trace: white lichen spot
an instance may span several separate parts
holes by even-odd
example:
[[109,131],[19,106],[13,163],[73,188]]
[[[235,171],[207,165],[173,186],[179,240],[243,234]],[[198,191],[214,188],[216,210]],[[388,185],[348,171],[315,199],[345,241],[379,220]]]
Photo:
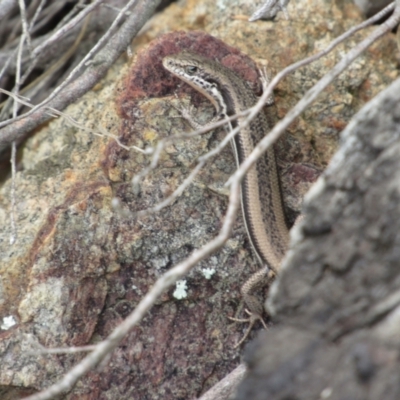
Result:
[[333,392],[332,388],[328,387],[326,388],[321,392],[320,397],[322,399],[327,399],[331,396]]
[[187,290],[186,280],[180,280],[176,282],[176,288],[173,294],[173,295],[176,299],[180,300],[187,297],[187,295],[186,288]]
[[112,197],[111,205],[113,209],[118,210],[121,208],[121,204],[119,199],[115,197],[113,199]]
[[214,265],[218,265],[219,261],[217,257],[213,256],[211,257],[210,258],[210,262]]
[[7,330],[9,329],[17,323],[13,316],[3,317],[3,321],[0,327],[3,330]]
[[[169,257],[167,256],[159,258],[153,258],[152,263],[153,267],[157,269],[165,268],[168,265],[169,261]],[[157,249],[158,251],[158,248]]]
[[211,279],[212,275],[214,275],[216,271],[215,269],[211,268],[202,268],[201,271],[206,279]]

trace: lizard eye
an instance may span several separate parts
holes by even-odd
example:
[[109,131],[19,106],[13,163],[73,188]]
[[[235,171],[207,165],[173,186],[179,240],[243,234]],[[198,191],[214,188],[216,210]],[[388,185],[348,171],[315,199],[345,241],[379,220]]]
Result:
[[191,75],[195,74],[198,68],[195,66],[187,66],[185,69],[187,74]]

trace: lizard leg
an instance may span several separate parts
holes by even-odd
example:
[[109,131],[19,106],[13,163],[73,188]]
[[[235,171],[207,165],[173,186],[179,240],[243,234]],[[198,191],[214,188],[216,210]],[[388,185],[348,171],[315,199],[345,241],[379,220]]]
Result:
[[249,324],[247,329],[241,340],[235,345],[235,348],[239,347],[247,338],[251,331],[256,321],[260,320],[266,330],[268,328],[262,316],[263,312],[263,306],[259,299],[253,294],[256,289],[266,284],[270,284],[275,277],[275,273],[267,267],[264,267],[253,274],[244,284],[241,289],[241,294],[245,304],[247,307],[245,310],[249,317],[245,319],[240,319],[231,317],[227,317],[231,320],[238,322],[247,323]]
[[[265,66],[261,67],[263,68],[259,68],[260,78],[262,85],[263,91],[264,93],[266,89],[271,81],[270,75],[269,74]],[[269,106],[273,105],[275,102],[273,93],[271,93],[271,95],[267,98],[266,105]]]

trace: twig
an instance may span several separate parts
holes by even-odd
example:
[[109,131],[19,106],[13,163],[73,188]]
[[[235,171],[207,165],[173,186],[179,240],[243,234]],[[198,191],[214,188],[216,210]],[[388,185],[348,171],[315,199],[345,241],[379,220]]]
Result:
[[35,24],[37,19],[42,11],[45,5],[47,0],[41,0],[35,12],[34,16],[33,16],[29,26],[29,32],[31,32],[34,27]]
[[24,36],[28,46],[29,51],[32,52],[32,47],[31,40],[29,32],[29,25],[26,16],[26,11],[25,4],[24,0],[18,0],[18,2],[20,10],[21,22],[22,20],[23,36]]
[[247,370],[245,364],[241,364],[211,388],[207,392],[201,396],[198,400],[230,400],[238,385],[242,380]]
[[[17,238],[16,213],[16,143],[14,140],[12,143],[12,150],[10,162],[11,162],[12,175],[11,194],[10,231],[11,229],[10,241],[10,245],[12,245],[16,242]],[[21,36],[18,51],[16,67],[16,73],[14,93],[18,93],[20,85],[21,61],[24,43],[28,32],[24,32]],[[16,117],[18,110],[18,102],[14,100],[13,107],[13,117]]]
[[[181,196],[184,191],[193,181],[196,176],[204,166],[205,162],[200,162],[192,169],[191,173],[187,177],[178,187],[174,192],[165,199],[154,206],[137,212],[129,213],[128,212],[129,216],[141,216],[161,211],[164,208],[170,205],[180,196]],[[124,210],[123,214],[126,216],[126,212]]]
[[78,1],[68,14],[65,15],[57,25],[55,29],[57,29],[61,28],[71,20],[76,15],[81,12],[81,10],[85,8],[87,5],[85,4],[86,0],[78,0]]
[[[121,10],[121,9],[106,3],[107,4],[102,4],[102,7],[110,9],[116,12],[120,12]],[[130,11],[126,11],[125,13],[126,15],[130,15],[131,13]]]
[[[205,126],[190,132],[166,137],[158,141],[156,147],[150,147],[146,148],[146,154],[152,154],[152,158],[149,166],[145,168],[133,177],[132,182],[134,186],[138,185],[141,181],[144,178],[152,171],[157,168],[161,153],[167,144],[178,141],[179,140],[192,138],[201,134],[206,133],[214,129],[225,125],[238,118],[249,114],[250,110],[248,110],[223,119],[219,121],[208,124]],[[202,163],[217,154],[221,150],[214,152],[214,149],[199,158],[197,162]],[[222,150],[221,143],[225,144],[239,132],[237,130],[229,133],[218,146]]]
[[46,40],[34,49],[32,53],[33,57],[36,57],[45,50],[46,47],[49,47],[54,44],[58,41],[68,32],[80,22],[91,12],[106,0],[97,0],[87,6],[77,15],[69,22],[59,29],[52,35]]
[[[14,93],[18,94],[21,80],[20,81],[21,75],[21,63],[22,55],[25,39],[25,35],[23,34],[20,39],[20,43],[18,49],[16,66],[16,70],[15,85],[13,89]],[[13,117],[15,118],[17,114],[17,102],[14,102],[13,109]]]
[[[85,345],[87,346],[71,347],[50,348],[46,348],[42,346],[40,346],[38,350],[36,350],[28,351],[27,354],[35,355],[48,354],[72,354],[84,352],[90,352],[96,349],[96,345]],[[38,345],[37,342],[36,345]]]
[[255,11],[249,19],[249,22],[253,22],[260,19],[273,19],[277,15],[279,11],[283,11],[286,19],[289,19],[286,7],[290,0],[265,0],[264,4]]
[[[34,27],[37,19],[39,16],[47,0],[41,0],[29,25],[28,30],[28,36]],[[34,58],[30,61],[29,65],[24,74],[19,81],[19,85],[22,85],[33,70],[36,66],[38,58]],[[17,69],[18,67],[18,58],[21,58],[23,56],[18,54],[18,50],[20,48],[19,46],[16,50],[8,59],[0,73],[0,80],[1,77],[8,67],[11,61],[14,57],[15,53],[17,53]],[[0,104],[0,108],[2,108],[0,115],[0,120],[6,115],[7,109],[7,105],[6,101]],[[38,81],[42,78],[38,77],[26,87],[21,91],[24,92],[34,85]],[[48,68],[41,76],[50,74],[53,70],[52,68]],[[62,59],[58,60],[55,64],[60,64],[61,60],[66,58],[63,55]],[[16,90],[16,85],[13,89],[14,93]],[[13,116],[15,119],[16,115]]]
[[[15,119],[7,126],[0,130],[0,153],[9,146],[12,141],[21,141],[28,132],[50,118],[42,108],[45,103],[56,109],[63,109],[82,95],[99,81],[104,76],[108,69],[130,43],[132,39],[146,22],[157,6],[160,0],[136,0],[135,6],[133,12],[125,21],[117,32],[109,38],[111,34],[109,30],[101,40],[101,46],[105,40],[108,40],[101,51],[99,51],[90,67],[80,76],[66,86],[65,82],[61,85],[64,89],[62,93],[56,97],[54,93],[41,104],[39,108],[24,115]],[[116,21],[124,17],[125,6]],[[131,0],[127,6],[129,6],[135,2]],[[61,90],[57,89],[57,93]]]
[[11,169],[12,173],[11,180],[11,195],[10,193],[11,201],[10,219],[11,229],[11,234],[9,242],[11,246],[16,242],[17,238],[17,230],[15,218],[16,210],[16,143],[12,141],[12,147],[11,158],[10,163],[11,161]]
[[[78,35],[71,47],[63,54],[64,55],[48,68],[46,69],[44,73],[31,82],[20,91],[18,92],[21,94],[28,92],[29,90],[37,85],[58,70],[64,65],[75,52],[82,40],[85,34],[88,25],[90,20],[90,15],[88,15],[84,22]],[[32,61],[31,65],[28,68],[21,79],[21,84],[24,82],[30,73],[36,65],[35,61]],[[0,109],[3,108],[0,115],[0,119],[6,112],[8,99],[4,101],[4,102],[0,104]],[[35,106],[31,103],[28,107],[32,108]],[[36,88],[38,91],[41,88]],[[30,95],[32,96],[32,92]]]
[[[52,19],[56,19],[56,14],[60,12],[63,4],[57,4],[57,2],[50,2],[46,0],[47,6],[43,10],[40,20],[36,23],[31,32],[36,33],[40,29],[46,26]],[[77,4],[60,20],[54,28],[53,32],[59,29],[63,26],[80,11],[79,5],[85,0],[79,0]],[[40,43],[52,34],[49,32],[41,37]],[[41,7],[39,5],[38,9]]]
[[[144,154],[148,154],[146,151],[136,146],[127,146],[122,143],[117,136],[114,135],[107,132],[101,127],[98,128],[98,131],[94,129],[89,128],[83,125],[77,121],[72,117],[66,113],[57,110],[50,107],[44,107],[47,111],[48,115],[55,118],[59,116],[65,118],[66,121],[77,128],[100,137],[108,137],[116,141],[120,147],[126,150],[134,150]],[[0,92],[1,92],[13,98],[20,103],[28,107],[33,107],[33,105],[24,97],[0,88]]]
[[11,55],[10,55],[0,71],[0,79],[2,78],[4,74],[7,70],[13,58],[14,58],[18,51],[18,48],[16,48]]
[[84,36],[88,27],[91,15],[87,15],[77,36],[74,42],[70,48],[53,64],[41,75],[33,81],[27,86],[23,88],[22,93],[27,91],[38,83],[58,70],[71,58],[76,51]]
[[[97,0],[82,11],[68,23],[58,30],[46,40],[35,48],[32,53],[32,60],[23,78],[27,78],[36,65],[39,55],[44,52],[46,48],[50,47],[64,36],[84,18],[100,4],[103,0]],[[72,46],[72,50],[76,47],[75,44],[80,42],[82,35],[85,31],[89,21],[87,18],[81,29],[77,39]],[[65,59],[66,53],[55,65],[55,69],[47,69],[42,76],[45,76],[57,69],[61,66]],[[66,84],[74,78],[74,72],[78,74],[78,69],[76,67],[62,84]],[[5,125],[20,118],[13,118],[0,123],[0,127]],[[45,104],[47,100],[34,107],[32,111]],[[55,90],[60,91],[63,87],[62,85]],[[29,113],[24,114],[29,116]],[[54,94],[53,90],[53,95],[57,94],[58,92]]]

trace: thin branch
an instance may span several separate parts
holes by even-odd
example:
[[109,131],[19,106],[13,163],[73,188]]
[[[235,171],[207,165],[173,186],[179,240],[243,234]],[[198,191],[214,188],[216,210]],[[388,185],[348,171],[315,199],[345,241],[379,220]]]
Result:
[[[53,64],[53,66],[45,70],[44,74],[43,74],[37,78],[26,87],[22,91],[22,93],[26,92],[30,87],[34,86],[37,82],[41,80],[43,76],[47,76],[51,74],[56,70],[62,65],[64,60],[68,59],[72,54],[70,50],[74,49],[76,44],[78,40],[77,39],[71,49],[66,53],[55,63],[56,67],[55,69]],[[19,86],[23,84],[30,74],[33,71],[37,64],[38,58],[34,56],[30,61],[29,65],[24,74],[19,80]],[[41,0],[30,23],[28,29],[28,36],[34,27],[37,19],[39,16],[47,0]],[[0,109],[2,109],[0,115],[0,120],[6,116],[8,103],[5,101],[0,104]],[[13,53],[8,59],[0,73],[0,78],[7,69],[9,64],[14,57],[15,53]],[[21,63],[17,60],[22,58],[22,54],[18,53],[20,47],[16,48],[17,56],[16,66],[20,68]],[[82,34],[86,30],[87,24],[86,23],[78,36],[79,40],[81,40],[83,35]],[[17,86],[14,86],[13,91],[16,92],[17,90]],[[14,119],[17,115],[13,115]],[[20,76],[20,73],[17,75]]]
[[[0,92],[5,94],[9,96],[19,103],[24,105],[28,107],[34,107],[34,105],[33,104],[29,102],[29,98],[24,97],[19,94],[14,93],[1,88],[0,87]],[[48,113],[51,117],[56,117],[59,115],[53,112],[49,112],[53,110],[47,106],[46,109]]]
[[[110,9],[116,12],[120,12],[121,10],[121,9],[106,3],[107,4],[102,4],[102,7]],[[130,15],[131,13],[130,11],[126,11],[125,13],[126,15]]]
[[76,346],[75,348],[74,346],[70,347],[50,348],[46,348],[42,346],[35,342],[35,346],[39,348],[36,350],[28,351],[27,354],[35,355],[50,354],[74,354],[84,352],[90,352],[96,349],[96,345]]
[[[132,13],[126,20],[115,34],[109,39],[110,31],[105,34],[108,40],[103,49],[99,51],[90,67],[80,76],[70,83],[64,88],[63,93],[53,99],[54,94],[41,103],[41,107],[48,102],[50,107],[61,110],[85,93],[99,81],[105,74],[109,68],[130,43],[132,39],[138,32],[154,11],[160,0],[136,0],[136,4]],[[13,123],[0,130],[0,154],[13,141],[21,141],[28,132],[49,119],[49,117],[44,109],[40,108],[21,116],[16,118]],[[125,6],[120,15],[120,19],[124,18]],[[128,4],[129,6],[135,2],[131,1]],[[104,41],[104,36],[99,43]]]
[[[136,146],[127,146],[122,143],[117,136],[111,134],[104,130],[104,128],[100,127],[97,130],[89,128],[83,125],[77,121],[71,116],[66,113],[62,112],[50,107],[45,107],[45,108],[50,116],[55,118],[62,117],[73,126],[77,128],[97,136],[102,137],[108,137],[116,141],[120,147],[128,151],[133,150],[137,151],[143,154],[148,154],[146,151]],[[34,107],[27,98],[8,91],[4,89],[0,88],[0,92],[1,92],[11,97],[20,103],[28,107]]]
[[199,398],[198,400],[227,400],[231,399],[237,387],[242,380],[247,370],[246,366],[244,364],[240,364],[239,366],[217,383]]
[[0,79],[2,78],[4,74],[7,70],[12,60],[16,55],[18,51],[18,48],[16,48],[8,58],[6,62],[4,63],[3,67],[0,71]]
[[30,52],[32,51],[32,47],[31,40],[29,32],[29,26],[26,15],[26,11],[25,4],[24,0],[18,0],[18,2],[20,10],[20,14],[22,23],[23,33],[27,42],[28,48]]
[[120,202],[117,198],[113,199],[112,203],[113,207],[118,213],[124,217],[135,217],[142,216],[161,211],[164,208],[172,204],[177,198],[181,196],[185,189],[192,183],[194,179],[200,171],[204,166],[206,162],[200,162],[193,168],[191,172],[187,177],[174,191],[174,192],[162,201],[158,203],[154,206],[140,211],[132,212],[122,209]]
[[[39,104],[33,107],[31,111],[24,114],[17,118],[10,119],[0,123],[0,127],[8,125],[13,121],[17,121],[32,114],[36,110],[42,107],[58,94],[62,89],[70,83],[73,79],[85,66],[85,62],[93,55],[107,33],[109,33],[111,28],[110,28],[103,37],[80,62],[70,73],[62,84],[57,87],[47,98]],[[82,18],[88,14],[88,12],[93,11],[94,7],[99,5],[103,0],[97,0],[82,11],[69,23],[59,30],[54,33],[50,38],[36,48],[33,52],[34,60],[37,60],[38,55],[47,47],[47,44],[54,44],[56,40],[62,37],[69,30],[81,21],[81,15]]]
[[46,40],[34,49],[32,55],[36,57],[46,49],[44,48],[54,45],[58,41],[87,16],[91,12],[106,0],[97,0],[92,3],[84,8],[81,12],[61,28],[59,29],[52,35]]
[[[91,15],[88,15],[84,21],[78,34],[74,42],[70,48],[63,54],[61,58],[60,58],[47,69],[46,69],[44,73],[34,80],[35,81],[30,82],[28,86],[24,87],[23,92],[24,92],[35,86],[38,82],[43,81],[45,78],[50,76],[60,69],[61,67],[65,65],[68,60],[74,55],[82,40],[85,35],[90,19]],[[26,77],[29,74],[25,73]]]
[[[59,2],[50,2],[47,0],[45,0],[46,6],[41,14],[41,18],[35,25],[32,29],[31,33],[35,33],[39,30],[47,26],[52,19],[54,20],[57,14],[61,11],[63,5],[62,3],[56,4]],[[79,6],[84,0],[79,0],[77,4],[60,20],[54,28],[53,32],[59,29],[63,26],[81,10]],[[41,37],[41,42],[52,34],[49,32]],[[39,5],[38,9],[41,7]]]
[[13,141],[11,149],[12,149],[11,156],[11,170],[12,174],[11,178],[11,191],[10,195],[11,199],[10,221],[11,227],[11,234],[9,243],[12,245],[16,242],[17,238],[17,230],[15,218],[16,212],[16,143]]
[[191,172],[188,176],[176,190],[169,196],[161,202],[155,206],[135,213],[139,216],[146,215],[150,213],[154,213],[160,211],[171,204],[180,196],[181,196],[185,189],[192,183],[194,179],[203,167],[206,162],[200,162],[193,168]]
[[[239,117],[249,115],[250,109],[236,114],[205,126],[190,132],[166,137],[158,141],[156,147],[147,147],[145,151],[148,154],[152,154],[152,158],[149,166],[143,169],[131,179],[133,186],[137,186],[150,172],[157,168],[161,153],[167,144],[175,142],[179,140],[192,138],[201,134],[206,133],[214,129],[228,124]],[[233,132],[229,132],[218,146],[218,148],[222,149],[226,143],[227,143],[238,133],[238,129]],[[199,158],[197,162],[202,163],[217,154],[220,150],[214,152],[214,149]],[[221,148],[221,143],[223,144]],[[207,155],[213,153],[209,156]]]
[[[21,63],[22,55],[25,39],[25,34],[23,34],[20,39],[20,43],[18,49],[16,67],[16,72],[15,83],[13,91],[14,93],[18,94],[20,86],[21,79]],[[17,102],[14,102],[13,109],[13,117],[15,118],[17,115]]]
[[264,4],[257,9],[248,20],[249,22],[253,22],[260,19],[273,19],[277,15],[279,11],[283,11],[286,19],[290,19],[287,12],[286,7],[290,0],[265,0]]
[[[10,224],[10,228],[11,232],[10,237],[10,245],[12,245],[16,242],[17,238],[16,213],[16,148],[17,146],[15,140],[12,144],[12,151],[10,160],[12,173],[11,194],[11,201]],[[26,37],[25,32],[21,35],[18,53],[16,66],[16,70],[15,87],[14,92],[18,93],[20,85],[21,61],[23,48]],[[14,99],[13,108],[13,117],[16,117],[18,110],[18,102]]]
[[31,32],[35,25],[36,21],[37,20],[45,5],[47,0],[41,0],[36,10],[34,15],[33,16],[29,26],[29,32]]
[[55,29],[59,29],[61,28],[71,20],[86,7],[88,6],[85,4],[86,0],[78,0],[78,1],[70,11],[70,12],[63,17],[58,23]]

